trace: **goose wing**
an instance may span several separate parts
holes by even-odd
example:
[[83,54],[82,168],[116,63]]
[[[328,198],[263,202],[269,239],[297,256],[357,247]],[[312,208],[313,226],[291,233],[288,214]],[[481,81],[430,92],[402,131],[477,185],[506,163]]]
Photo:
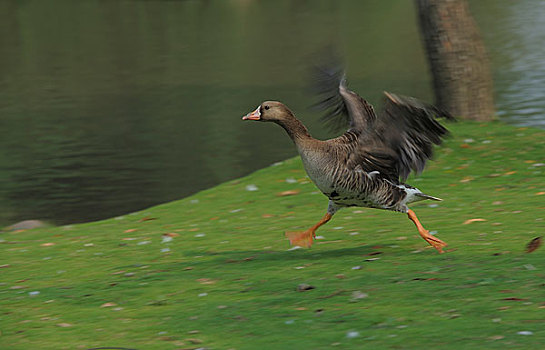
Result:
[[443,138],[448,134],[448,130],[435,119],[439,117],[455,120],[449,113],[436,107],[413,98],[385,92],[385,102],[382,112],[373,125],[372,132],[358,140],[364,150],[367,143],[374,142],[390,150],[390,153],[394,155],[395,171],[403,182],[411,172],[420,173],[424,168],[427,160],[431,158],[433,153],[433,146],[441,144]]
[[448,132],[435,118],[442,117],[454,119],[449,113],[436,107],[413,98],[385,92],[385,100],[382,112],[377,116],[371,104],[354,92],[347,88],[344,69],[339,65],[316,67],[316,91],[320,97],[319,102],[314,106],[326,112],[322,120],[337,129],[344,127],[349,129],[343,135],[329,141],[339,146],[344,157],[340,161],[349,169],[360,169],[366,172],[378,171],[380,175],[396,183],[407,178],[411,172],[420,173],[424,168],[427,160],[431,158],[433,153],[433,145],[439,145]]
[[327,66],[319,66],[315,68],[315,90],[319,97],[319,101],[315,104],[315,108],[326,112],[322,120],[331,127],[336,130],[349,128],[349,130],[358,133],[368,128],[369,124],[376,120],[376,115],[372,106],[357,94],[347,88],[344,70],[340,65],[331,65]]

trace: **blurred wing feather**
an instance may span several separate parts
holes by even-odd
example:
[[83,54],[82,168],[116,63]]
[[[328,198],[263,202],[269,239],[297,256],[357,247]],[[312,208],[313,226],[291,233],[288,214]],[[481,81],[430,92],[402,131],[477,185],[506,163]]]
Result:
[[431,105],[422,102],[416,99],[385,92],[386,97],[383,112],[377,120],[374,130],[373,137],[379,139],[381,143],[391,149],[396,155],[396,170],[402,181],[406,180],[411,172],[420,173],[424,168],[427,160],[431,158],[433,153],[433,146],[441,144],[442,138],[448,135],[448,130],[441,125],[435,118],[442,117],[449,119],[454,119],[449,113]]
[[347,88],[344,70],[340,65],[319,66],[315,68],[315,91],[319,97],[319,102],[314,105],[315,108],[326,112],[322,119],[327,125],[336,131],[350,127],[350,131],[360,132],[366,129],[370,123],[376,119],[376,115],[371,105],[358,95]]

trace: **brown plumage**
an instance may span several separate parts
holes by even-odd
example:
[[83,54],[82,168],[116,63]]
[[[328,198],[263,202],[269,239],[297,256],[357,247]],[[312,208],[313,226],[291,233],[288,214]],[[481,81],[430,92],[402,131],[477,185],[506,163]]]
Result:
[[324,141],[314,139],[305,127],[284,104],[276,101],[264,101],[255,111],[243,117],[244,120],[271,121],[283,127],[293,141],[301,157],[306,171],[313,182],[330,199],[327,212],[323,219],[305,232],[290,232],[286,233],[292,244],[309,247],[312,243],[316,229],[331,219],[337,210],[344,207],[357,206],[391,210],[406,213],[415,224],[421,236],[441,253],[446,243],[432,236],[422,226],[407,204],[424,199],[441,200],[425,194],[415,188],[403,183],[411,172],[420,173],[424,168],[426,161],[431,158],[433,145],[438,145],[448,131],[434,119],[441,116],[451,118],[449,114],[412,98],[385,93],[385,102],[383,112],[378,116],[371,105],[358,95],[347,88],[343,74],[338,70],[322,70],[319,93],[322,99],[318,106],[327,111],[326,120],[338,122],[343,119],[350,127],[344,134],[336,138]]

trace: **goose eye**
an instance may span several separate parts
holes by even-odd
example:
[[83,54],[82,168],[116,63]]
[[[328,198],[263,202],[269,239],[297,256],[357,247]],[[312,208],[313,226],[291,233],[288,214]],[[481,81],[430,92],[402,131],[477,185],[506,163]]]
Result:
[[264,106],[265,110],[269,110],[270,107],[268,106]]

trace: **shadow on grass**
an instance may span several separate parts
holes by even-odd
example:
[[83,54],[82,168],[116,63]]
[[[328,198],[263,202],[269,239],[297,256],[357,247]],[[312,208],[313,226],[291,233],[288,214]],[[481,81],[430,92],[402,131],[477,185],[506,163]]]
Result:
[[[314,251],[311,249],[300,249],[292,251],[254,250],[240,251],[242,250],[230,251],[208,252],[204,254],[209,257],[216,257],[208,261],[211,263],[219,264],[232,263],[241,263],[253,261],[266,262],[291,261],[309,261],[320,260],[350,256],[358,256],[367,257],[370,253],[378,251],[370,245],[363,245],[355,247],[327,250]],[[186,256],[203,255],[201,252],[188,252]]]

